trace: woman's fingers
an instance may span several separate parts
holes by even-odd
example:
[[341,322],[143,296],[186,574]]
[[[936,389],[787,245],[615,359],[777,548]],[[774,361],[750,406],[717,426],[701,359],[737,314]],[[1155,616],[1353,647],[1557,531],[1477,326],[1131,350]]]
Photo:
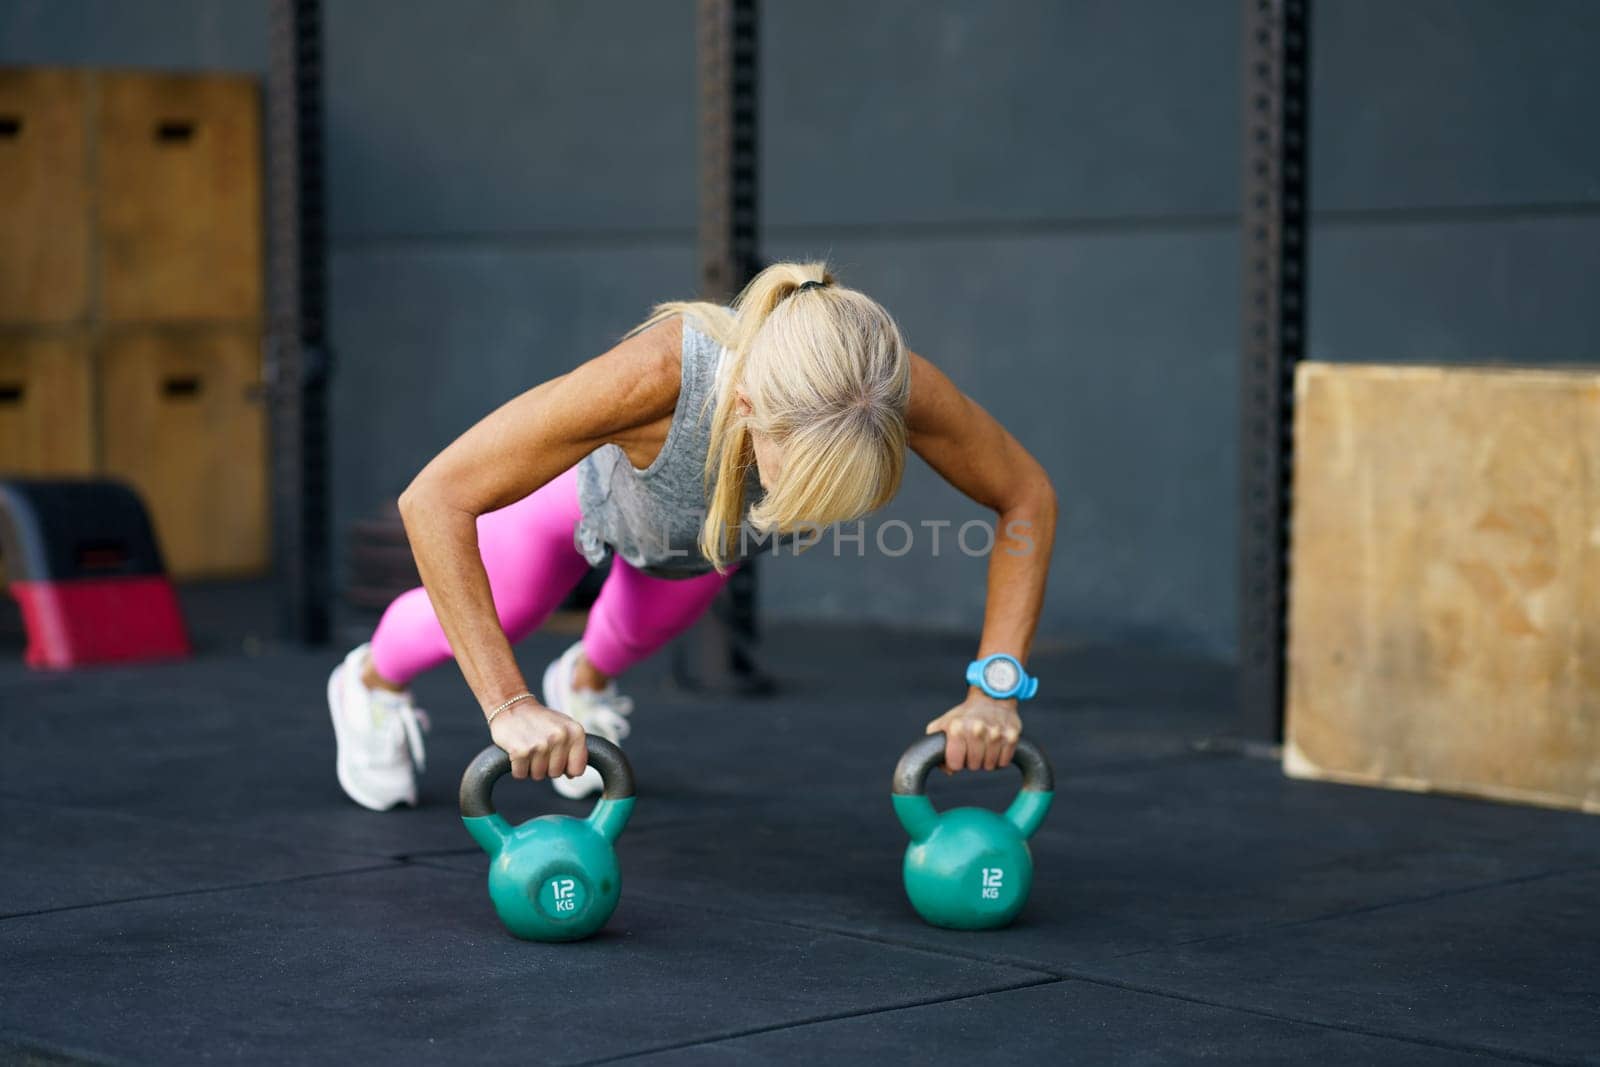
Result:
[[1003,748],[1000,728],[989,723],[985,728],[985,752],[983,766],[985,770],[994,770],[999,766]]
[[946,716],[929,724],[928,733],[943,731],[946,737],[945,769],[952,772],[962,770],[994,770],[1011,764],[1020,731],[1002,724],[976,719],[953,718]]
[[535,782],[559,775],[566,764],[565,735],[561,728],[551,730],[533,748],[533,765],[530,769]]
[[981,767],[981,744],[977,738],[972,735],[971,724],[958,717],[946,727],[946,767],[954,772],[973,768],[973,759],[977,758]]
[[587,749],[586,740],[583,729],[574,722],[569,731],[571,736],[566,768],[566,773],[571,777],[575,778],[583,774],[587,767]]
[[989,726],[989,734],[985,769],[994,770],[1007,767],[1012,764],[1020,732],[997,725]]
[[514,778],[539,780],[583,773],[587,766],[587,753],[584,730],[580,724],[566,716],[540,708],[537,715],[519,720],[506,719],[499,733],[494,734],[496,741],[510,756],[512,774]]
[[567,753],[565,734],[556,734],[547,741],[543,748],[542,759],[536,758],[535,763],[536,770],[535,779],[546,777],[554,778],[562,775],[565,770]]
[[[513,772],[515,776],[521,778],[525,777],[534,780],[541,780],[547,776],[549,751],[548,740],[540,739],[519,747],[519,752],[513,755]],[[520,774],[515,773],[519,760],[526,770]]]
[[975,723],[968,731],[966,747],[966,768],[974,771],[983,769],[986,755],[986,741],[983,735],[983,729],[981,725]]
[[949,724],[945,731],[946,742],[945,753],[945,767],[947,771],[953,772],[961,770],[965,765],[967,757],[967,742],[959,722]]
[[1007,730],[1002,733],[1001,744],[1001,755],[999,766],[1008,766],[1012,763],[1017,745],[1020,738],[1020,731]]

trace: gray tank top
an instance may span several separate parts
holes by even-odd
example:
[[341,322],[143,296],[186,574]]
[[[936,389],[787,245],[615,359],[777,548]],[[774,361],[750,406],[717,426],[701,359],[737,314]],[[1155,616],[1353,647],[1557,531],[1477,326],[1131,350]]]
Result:
[[[603,563],[612,552],[643,573],[666,578],[688,578],[713,570],[698,548],[698,539],[707,507],[704,473],[718,368],[724,349],[685,318],[682,322],[681,388],[668,433],[657,457],[643,470],[634,467],[619,446],[607,444],[581,460],[577,467],[581,518],[573,538],[578,549],[593,566]],[[762,538],[748,531],[735,555],[742,560],[789,539]],[[745,510],[761,493],[759,483],[753,472],[746,485]]]

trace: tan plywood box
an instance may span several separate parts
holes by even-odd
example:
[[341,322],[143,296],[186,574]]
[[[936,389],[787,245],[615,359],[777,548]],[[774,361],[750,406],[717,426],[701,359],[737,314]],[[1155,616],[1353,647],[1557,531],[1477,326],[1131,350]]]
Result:
[[99,77],[98,166],[96,189],[99,225],[99,289],[102,317],[111,322],[253,320],[262,312],[261,159],[259,99],[254,81],[239,76],[132,73],[108,73]]
[[1433,789],[1600,813],[1600,372],[1338,365],[1307,363],[1298,372],[1285,770],[1293,776],[1419,790]]
[[0,474],[47,475],[82,475],[93,471],[91,374],[88,343],[77,334],[27,334],[4,332],[0,334]]
[[260,395],[260,339],[256,331],[241,329],[129,329],[108,333],[100,348],[100,433],[104,471],[136,485],[151,512],[169,572],[181,578],[260,573],[268,563],[265,414]]
[[62,324],[77,321],[88,313],[89,247],[87,112],[89,76],[79,71],[40,68],[0,69],[0,322],[11,324]]

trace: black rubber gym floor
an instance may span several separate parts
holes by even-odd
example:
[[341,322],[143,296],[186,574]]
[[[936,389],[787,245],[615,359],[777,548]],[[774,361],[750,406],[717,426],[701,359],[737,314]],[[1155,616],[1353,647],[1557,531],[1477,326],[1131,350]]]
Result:
[[[903,840],[887,797],[897,755],[955,696],[969,641],[902,634],[776,629],[767,643],[782,695],[762,701],[700,700],[672,691],[658,671],[636,679],[635,733],[626,746],[640,783],[636,816],[619,843],[623,901],[600,937],[570,946],[516,942],[501,929],[484,892],[485,865],[454,809],[459,775],[486,735],[453,668],[422,680],[417,693],[435,718],[420,810],[373,815],[346,801],[337,787],[322,688],[335,653],[217,651],[187,664],[37,676],[8,661],[0,679],[0,1060],[117,1062],[806,1062],[829,1059],[1079,1062],[1600,1062],[1600,817],[1286,781],[1274,762],[1207,741],[1228,729],[1230,676],[1216,665],[1129,648],[1047,653],[1037,660],[1047,691],[1027,724],[1057,766],[1058,800],[1035,844],[1036,886],[1020,922],[1003,932],[959,933],[928,928],[909,910],[898,882]],[[1005,804],[1018,781],[1012,772],[935,780],[938,803]],[[508,817],[587,808],[507,778],[495,798]],[[534,672],[568,640],[541,634],[521,650]]]

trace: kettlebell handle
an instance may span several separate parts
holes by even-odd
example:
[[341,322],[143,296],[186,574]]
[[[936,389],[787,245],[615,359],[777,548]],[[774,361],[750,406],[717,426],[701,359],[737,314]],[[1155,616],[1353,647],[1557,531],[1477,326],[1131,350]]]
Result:
[[[489,745],[471,762],[462,779],[459,797],[461,815],[466,819],[494,815],[491,797],[494,783],[511,770],[510,755],[497,746]],[[635,794],[633,771],[621,749],[606,739],[588,733],[585,740],[589,764],[599,770],[603,783],[602,799],[609,800],[632,798]]]
[[[915,743],[904,754],[897,765],[894,774],[892,791],[894,795],[906,796],[925,795],[926,780],[931,770],[944,761],[946,748],[946,736],[942,732],[926,736]],[[1015,747],[1013,761],[1022,773],[1022,790],[1026,792],[1052,792],[1054,785],[1053,769],[1041,749],[1026,737],[1021,737]]]

